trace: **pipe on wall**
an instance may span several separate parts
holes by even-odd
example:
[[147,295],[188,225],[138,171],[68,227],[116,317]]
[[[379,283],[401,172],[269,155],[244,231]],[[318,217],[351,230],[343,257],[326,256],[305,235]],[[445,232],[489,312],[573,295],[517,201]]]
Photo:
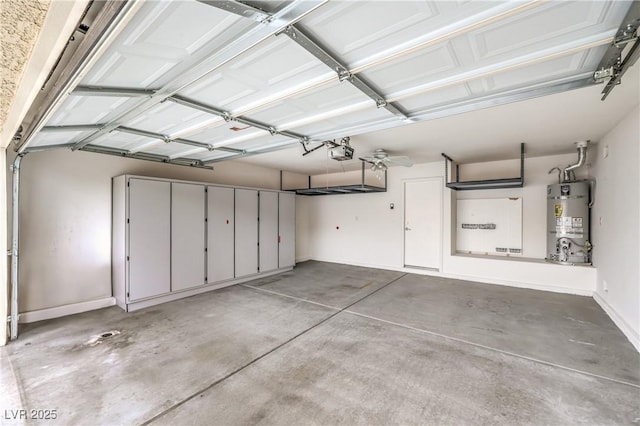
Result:
[[563,171],[563,181],[567,182],[575,180],[575,176],[572,180],[572,174],[574,170],[584,165],[586,158],[586,152],[588,141],[577,141],[578,155],[578,160],[575,164],[567,166]]
[[18,281],[19,259],[19,191],[20,167],[22,159],[26,154],[18,154],[13,162],[12,171],[12,234],[11,257],[11,303],[10,326],[10,339],[15,340],[18,336],[18,321],[19,317],[18,296]]

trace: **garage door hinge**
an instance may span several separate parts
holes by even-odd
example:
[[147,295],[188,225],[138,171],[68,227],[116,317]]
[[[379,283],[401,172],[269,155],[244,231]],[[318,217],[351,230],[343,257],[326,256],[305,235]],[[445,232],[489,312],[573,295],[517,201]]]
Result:
[[610,68],[598,70],[594,74],[594,80],[598,83],[602,83],[605,79],[613,77],[615,73],[614,67],[608,67]]

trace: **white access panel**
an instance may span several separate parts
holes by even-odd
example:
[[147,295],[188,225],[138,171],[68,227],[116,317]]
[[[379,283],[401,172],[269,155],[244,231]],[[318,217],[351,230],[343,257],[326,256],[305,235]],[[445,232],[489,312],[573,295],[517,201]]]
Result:
[[279,268],[291,267],[295,266],[295,194],[291,193],[279,193],[279,218],[278,222],[279,234]]
[[205,186],[201,185],[172,182],[171,187],[171,291],[177,291],[205,284]]
[[258,191],[247,189],[235,189],[235,278],[258,273]]
[[513,256],[522,256],[522,198],[474,199],[457,200],[456,251],[465,253]]
[[442,189],[443,183],[439,178],[419,181],[406,181],[404,191],[405,202],[404,259],[404,266],[432,269],[439,269],[441,253],[442,233]]
[[278,253],[279,249],[278,238],[278,193],[269,191],[260,191],[259,196],[259,268],[260,272],[266,272],[278,269]]
[[211,283],[233,279],[235,274],[234,269],[234,227],[235,223],[234,218],[234,188],[209,186],[207,190],[207,205],[208,217],[207,222],[208,226],[207,249],[208,258],[207,265],[207,282]]
[[136,300],[168,293],[170,289],[170,202],[171,188],[169,182],[131,178],[129,184],[129,300]]

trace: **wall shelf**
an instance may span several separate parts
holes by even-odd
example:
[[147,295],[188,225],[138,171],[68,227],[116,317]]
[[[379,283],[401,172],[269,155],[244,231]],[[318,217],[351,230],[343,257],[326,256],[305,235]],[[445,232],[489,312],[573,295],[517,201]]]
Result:
[[472,190],[495,189],[516,188],[520,188],[524,186],[524,143],[521,143],[520,156],[520,176],[513,178],[495,179],[468,181],[459,181],[459,164],[455,164],[456,176],[456,180],[449,182],[449,164],[456,163],[453,159],[444,153],[440,154],[445,158],[445,171],[446,187],[455,190]]

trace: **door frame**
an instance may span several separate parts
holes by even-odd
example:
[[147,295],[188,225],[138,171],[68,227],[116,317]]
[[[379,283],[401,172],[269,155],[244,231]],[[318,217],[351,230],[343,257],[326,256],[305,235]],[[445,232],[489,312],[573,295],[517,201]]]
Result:
[[[435,176],[431,177],[426,177],[402,179],[402,193],[403,197],[402,202],[402,213],[403,217],[402,224],[402,264],[403,268],[425,270],[437,272],[441,272],[443,267],[444,232],[444,181],[442,176]],[[437,181],[440,187],[439,200],[440,201],[439,216],[439,250],[437,268],[425,267],[406,265],[406,209],[406,183],[428,182],[429,181]]]

